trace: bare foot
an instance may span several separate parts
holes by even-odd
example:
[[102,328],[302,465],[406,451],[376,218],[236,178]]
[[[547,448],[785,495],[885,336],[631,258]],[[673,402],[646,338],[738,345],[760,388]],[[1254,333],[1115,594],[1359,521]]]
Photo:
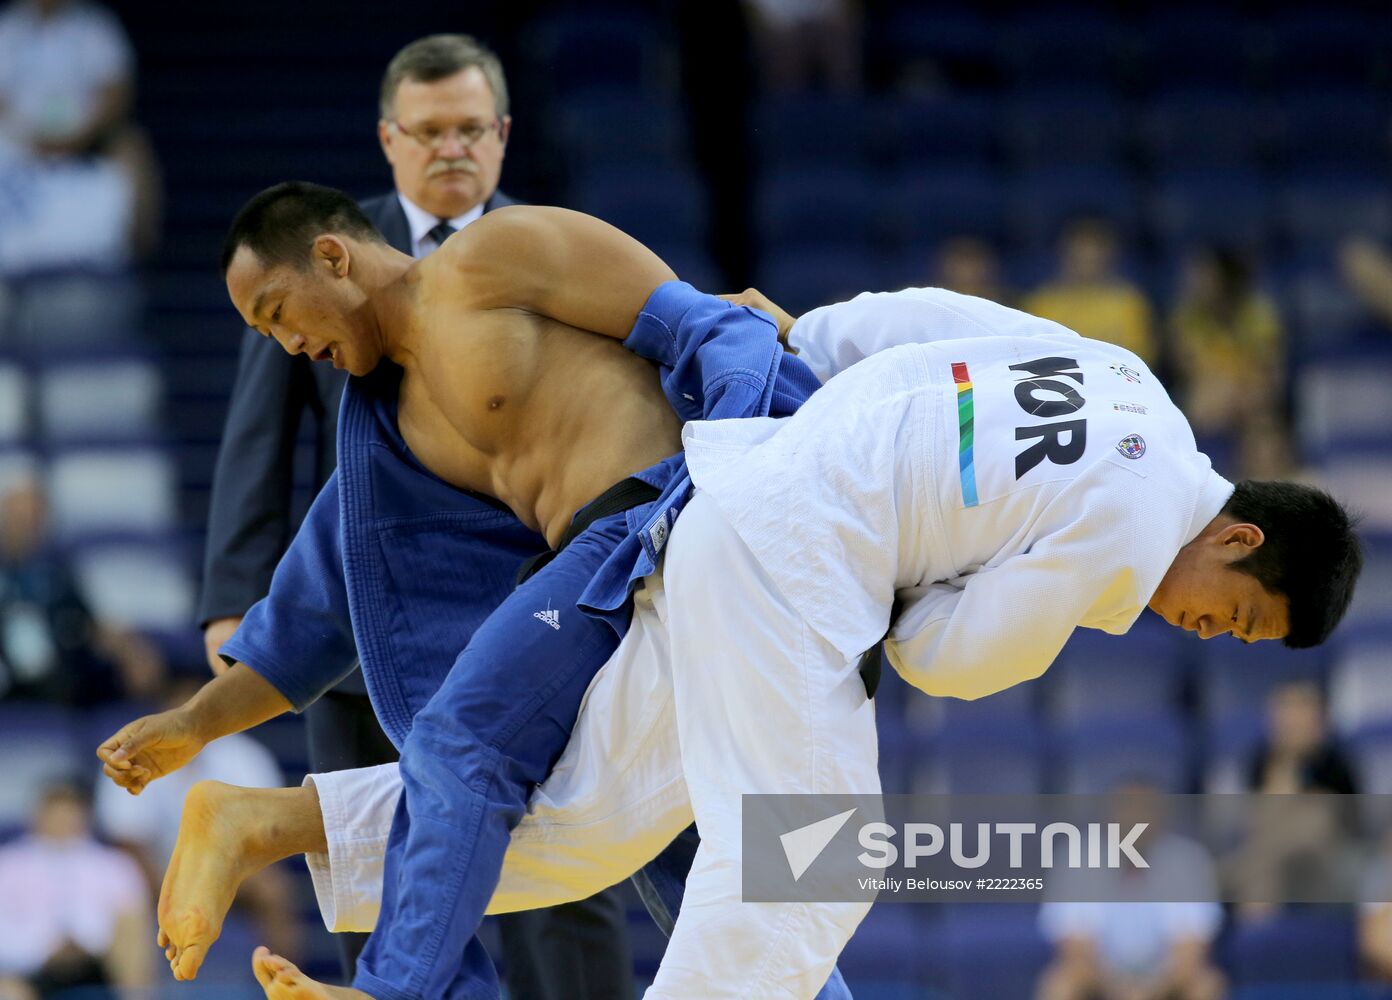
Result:
[[159,926],[158,944],[165,949],[175,980],[192,980],[222,928],[223,921],[243,880],[288,854],[272,842],[274,825],[266,799],[267,790],[247,789],[206,780],[193,786],[186,797],[177,842],[161,890],[157,911]]
[[351,988],[325,985],[308,978],[291,962],[270,952],[265,946],[255,949],[252,962],[254,975],[263,989],[268,1000],[373,1000],[368,994]]

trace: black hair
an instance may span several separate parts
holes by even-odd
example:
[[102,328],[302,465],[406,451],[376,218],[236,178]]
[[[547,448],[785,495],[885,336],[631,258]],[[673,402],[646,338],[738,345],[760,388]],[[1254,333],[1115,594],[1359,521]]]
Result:
[[1240,482],[1222,512],[1261,528],[1266,540],[1254,552],[1233,564],[1232,568],[1256,578],[1268,592],[1285,596],[1289,603],[1289,629],[1284,645],[1294,648],[1306,648],[1323,643],[1347,611],[1363,564],[1362,548],[1354,529],[1357,521],[1336,499],[1318,488],[1292,482],[1247,480]]
[[224,277],[238,249],[248,247],[266,265],[289,264],[299,267],[309,266],[309,248],[315,237],[325,233],[348,235],[362,240],[383,242],[382,237],[359,206],[350,196],[336,189],[307,182],[293,181],[279,184],[262,191],[248,200],[235,217],[224,242],[221,259],[221,270]]

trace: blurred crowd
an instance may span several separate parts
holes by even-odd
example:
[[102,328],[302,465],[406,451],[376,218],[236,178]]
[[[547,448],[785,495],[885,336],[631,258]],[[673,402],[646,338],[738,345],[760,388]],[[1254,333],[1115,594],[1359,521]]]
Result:
[[[152,19],[85,0],[12,0],[0,8],[0,758],[17,776],[0,800],[0,1000],[35,1000],[77,985],[137,990],[154,982],[150,918],[186,788],[203,777],[264,787],[298,779],[307,765],[301,732],[228,738],[137,801],[94,786],[88,743],[141,706],[175,704],[208,674],[197,626],[235,623],[244,606],[195,611],[195,582],[239,327],[216,280],[212,248],[233,207],[257,185],[296,175],[376,191],[388,181],[430,209],[409,221],[410,253],[430,252],[436,222],[467,226],[499,189],[594,212],[636,232],[692,281],[717,293],[753,284],[794,311],[877,282],[934,284],[1012,305],[1132,351],[1162,376],[1218,467],[1228,478],[1327,477],[1331,459],[1372,510],[1373,532],[1392,530],[1386,430],[1392,393],[1360,397],[1348,373],[1392,374],[1392,219],[1377,216],[1392,191],[1355,186],[1366,217],[1326,214],[1305,227],[1294,194],[1280,226],[1178,224],[1167,208],[1152,219],[1099,186],[1058,204],[1028,237],[1006,217],[1013,193],[981,191],[1009,173],[1015,194],[1048,175],[1086,188],[1099,165],[1068,159],[1109,132],[1107,89],[1145,86],[1092,77],[1067,61],[1110,36],[1110,13],[1011,9],[1011,31],[968,9],[935,18],[911,4],[805,0],[610,5],[583,19],[560,4],[480,5],[478,32],[498,44],[513,83],[515,129],[500,110],[485,192],[435,205],[424,177],[442,154],[474,163],[462,132],[414,145],[409,124],[362,125],[391,45],[379,52],[368,27],[322,26],[355,55],[348,111],[312,88],[314,65],[279,49],[275,96],[248,90],[248,108],[189,106],[187,67]],[[1183,653],[1154,709],[1178,725],[1185,750],[1172,782],[1141,773],[1120,784],[1119,809],[1146,813],[1159,791],[1390,792],[1392,687],[1375,681],[1392,648],[1386,611],[1365,616],[1357,643],[1292,676],[1243,687],[1248,712],[1219,713],[1226,657]],[[1343,877],[1305,863],[1342,835],[1348,818],[1335,807],[1304,824],[1258,831],[1237,865],[1213,865],[1212,882],[1236,879],[1250,896],[1226,913],[1212,904],[1048,904],[1030,917],[1028,979],[1040,1000],[1214,998],[1227,995],[1240,961],[1222,958],[1220,942],[1241,927],[1262,957],[1283,950],[1288,880]],[[1192,71],[1213,132],[1183,137],[1206,150],[1244,115],[1261,48],[1220,66],[1203,35],[1254,34],[1242,16],[1196,12],[1193,32],[1159,13],[1152,64]],[[1295,9],[1280,24],[1295,86],[1358,96],[1367,165],[1385,189],[1392,147],[1392,108],[1376,80],[1347,77],[1320,48],[1354,12]],[[320,933],[299,916],[309,897],[303,873],[276,866],[245,885],[238,914],[283,955],[314,953]],[[272,444],[282,478],[271,501],[287,508],[320,480],[333,411],[307,400]],[[951,727],[892,685],[882,695],[885,740],[920,755],[885,782],[894,791],[918,787],[926,758],[951,762]],[[1357,965],[1368,979],[1392,984],[1392,903],[1368,902],[1352,915]],[[1019,717],[1059,744],[1073,739],[1062,670],[1047,692],[1025,692]],[[1022,95],[1044,110],[1011,138],[1017,161],[1002,171],[996,138],[975,138]],[[203,73],[253,88],[258,67],[209,51]],[[1192,873],[1206,863],[1157,822],[1158,855]],[[991,724],[968,731],[1008,759],[1013,743]],[[1392,888],[1392,843],[1364,881]],[[137,101],[138,68],[151,64],[154,96]],[[1345,182],[1347,163],[1301,165]],[[987,767],[973,790],[996,791]],[[1298,47],[1307,14],[1310,57]]]

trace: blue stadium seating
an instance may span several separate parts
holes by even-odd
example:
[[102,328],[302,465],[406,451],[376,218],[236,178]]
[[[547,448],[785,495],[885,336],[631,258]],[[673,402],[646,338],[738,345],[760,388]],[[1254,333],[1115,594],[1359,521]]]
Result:
[[1044,736],[1037,722],[1030,720],[985,720],[946,726],[933,736],[917,743],[915,766],[914,792],[942,794],[1033,794],[1043,790]]
[[1071,164],[1111,164],[1121,160],[1128,154],[1130,111],[1118,97],[1105,91],[1065,89],[1033,89],[1014,95],[1006,114],[1003,141],[1007,155],[1024,166]]
[[1149,11],[1142,23],[1140,33],[1145,53],[1145,64],[1150,88],[1160,91],[1198,86],[1240,90],[1252,83],[1254,55],[1260,44],[1254,26],[1237,11],[1222,5],[1166,4]]
[[1352,979],[1357,973],[1354,926],[1351,916],[1329,908],[1288,909],[1270,921],[1239,923],[1226,943],[1227,958],[1236,986],[1260,983],[1315,983]]
[[1157,178],[1148,213],[1151,230],[1172,257],[1194,245],[1205,244],[1242,248],[1264,246],[1272,232],[1273,191],[1264,174],[1234,168],[1212,168],[1164,173]]
[[1365,170],[1375,174],[1384,168],[1392,151],[1392,111],[1384,101],[1371,97],[1366,89],[1315,90],[1295,92],[1284,99],[1279,110],[1281,158],[1293,168],[1315,170],[1332,168],[1338,171]]
[[1090,629],[1077,629],[1054,664],[1044,676],[1045,696],[1050,718],[1058,725],[1066,727],[1089,719],[1173,711],[1179,706],[1184,676],[1184,652],[1173,629],[1143,611],[1142,618],[1123,639]]
[[755,107],[753,118],[753,141],[761,169],[775,169],[787,164],[800,169],[836,168],[863,168],[871,120],[861,102],[836,96],[810,94],[766,99]]
[[852,247],[869,242],[874,234],[881,202],[865,183],[864,172],[833,164],[811,164],[798,168],[790,168],[765,174],[761,180],[757,213],[758,228],[771,254],[780,254],[785,247],[814,244],[838,244]]
[[983,165],[971,168],[922,166],[905,170],[890,184],[888,196],[874,210],[884,217],[884,230],[904,242],[919,248],[932,247],[946,237],[968,234],[998,240],[1005,231],[1005,201],[1002,195],[1003,179],[998,169]]
[[941,987],[955,1000],[974,1000],[985,997],[1020,998],[1032,996],[1036,980],[1051,956],[1050,948],[1039,933],[1036,906],[1014,903],[958,904],[948,908],[925,950],[924,960],[929,966],[927,981]]
[[882,287],[883,264],[865,247],[852,244],[824,243],[823,244],[767,248],[756,286],[776,302],[796,315],[818,306],[845,300],[865,290]]
[[1110,219],[1125,231],[1135,229],[1140,221],[1139,185],[1129,173],[1115,166],[1075,167],[1048,167],[1021,173],[1008,187],[1007,201],[1008,209],[1007,224],[1011,233],[1026,248],[1043,249],[1051,245],[1064,223],[1079,215],[1099,215]]
[[1353,169],[1338,172],[1312,169],[1292,173],[1283,185],[1278,198],[1278,211],[1289,238],[1310,247],[1332,247],[1353,234],[1382,240],[1392,236],[1392,194],[1385,179],[1376,173]]
[[567,167],[575,172],[639,164],[659,169],[682,163],[686,158],[683,120],[668,104],[647,94],[600,92],[573,96],[567,99],[559,115],[562,140],[567,154]]
[[1128,40],[1121,26],[1100,9],[1063,6],[1030,6],[1014,13],[998,36],[999,41],[998,58],[1009,79],[1022,89],[1030,89],[1041,84],[1078,84],[1102,86],[1118,84],[1128,52]]
[[707,223],[705,186],[689,167],[682,165],[664,168],[650,168],[639,164],[622,167],[610,166],[578,176],[571,185],[570,207],[598,216],[644,242],[693,244],[704,242]]
[[1152,710],[1143,714],[1119,715],[1077,723],[1070,729],[1054,733],[1057,790],[1074,794],[1101,794],[1124,782],[1141,780],[1168,792],[1184,792],[1191,787],[1195,745],[1185,718],[1172,710]]
[[868,149],[875,161],[898,164],[905,172],[922,168],[949,168],[954,174],[971,173],[998,158],[999,102],[987,94],[959,94],[949,98],[932,96],[876,99],[869,103],[867,111],[869,126]]
[[1274,138],[1275,120],[1266,102],[1243,93],[1200,89],[1184,89],[1156,96],[1143,113],[1139,135],[1145,155],[1161,170],[1188,171],[1206,168],[1236,168],[1250,172],[1259,167],[1268,154]]

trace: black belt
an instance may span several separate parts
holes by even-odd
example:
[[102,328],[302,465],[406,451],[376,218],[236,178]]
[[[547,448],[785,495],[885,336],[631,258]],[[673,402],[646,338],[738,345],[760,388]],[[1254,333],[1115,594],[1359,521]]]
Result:
[[883,655],[883,642],[874,646],[861,657],[859,665],[859,673],[865,687],[867,698],[873,699],[881,679]]
[[516,585],[520,586],[553,559],[591,525],[599,520],[659,499],[662,492],[650,484],[635,477],[630,477],[614,485],[577,512],[554,550],[548,550],[531,557],[522,563],[516,577]]

